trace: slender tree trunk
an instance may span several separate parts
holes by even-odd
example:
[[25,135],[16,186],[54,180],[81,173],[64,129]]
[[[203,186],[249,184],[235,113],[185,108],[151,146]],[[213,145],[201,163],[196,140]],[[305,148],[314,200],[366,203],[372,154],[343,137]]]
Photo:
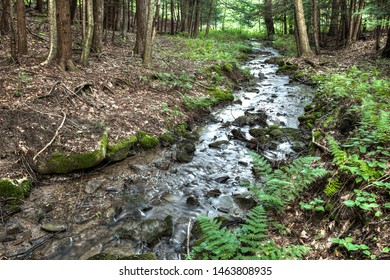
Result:
[[340,7],[340,0],[333,0],[332,3],[331,13],[331,17],[329,31],[328,35],[333,37],[337,37],[336,36],[338,32],[339,21]]
[[365,1],[363,0],[359,0],[358,14],[355,21],[355,25],[353,31],[352,37],[352,41],[357,41],[357,40],[361,26],[362,18],[362,12],[364,8],[365,4]]
[[312,55],[312,51],[310,47],[307,31],[304,15],[304,11],[303,7],[302,0],[295,0],[296,26],[297,24],[298,37],[300,52],[301,56],[305,56]]
[[71,26],[70,9],[69,2],[62,0],[56,0],[56,14],[57,22],[58,44],[58,51],[57,56],[58,64],[63,70],[68,71],[72,71],[77,70],[75,66],[72,59],[72,45]]
[[390,29],[389,27],[388,31],[386,44],[382,53],[382,57],[386,58],[390,58]]
[[2,0],[2,14],[0,24],[0,34],[8,34],[10,30],[10,26],[9,21],[10,23],[8,10],[9,4],[9,0]]
[[320,47],[319,28],[318,9],[317,4],[317,0],[313,0],[313,22],[314,38],[315,48],[315,52],[317,55],[320,54]]
[[87,12],[88,24],[88,28],[85,40],[84,41],[84,45],[83,50],[81,56],[81,63],[86,66],[88,63],[89,58],[91,49],[93,36],[94,31],[94,27],[93,6],[93,2],[92,0],[88,0],[87,3]]
[[210,5],[209,11],[207,19],[207,24],[205,33],[205,37],[208,37],[209,32],[211,24],[212,12],[213,12],[214,4],[214,0],[211,0]]
[[349,17],[349,24],[348,35],[346,45],[350,45],[352,42],[353,32],[355,24],[355,16],[356,4],[356,0],[350,0]]
[[24,1],[22,0],[17,0],[16,3],[17,22],[18,36],[18,54],[21,55],[26,55],[28,50],[27,43],[26,19],[25,14],[25,10]]
[[37,0],[36,3],[35,9],[41,14],[43,13],[43,0]]
[[143,57],[144,52],[145,40],[146,33],[147,27],[147,10],[148,6],[146,5],[145,0],[137,0],[136,3],[136,24],[137,28],[136,35],[136,41],[134,49],[134,53],[141,55]]
[[264,4],[264,8],[263,11],[265,23],[267,31],[267,36],[270,40],[275,33],[272,8],[273,7],[272,0],[265,0]]
[[170,28],[170,34],[173,35],[175,34],[175,18],[174,20],[175,12],[175,7],[174,0],[171,0],[170,3],[170,11],[171,15]]
[[42,64],[42,65],[46,65],[56,58],[57,54],[58,42],[57,43],[58,38],[57,34],[57,30],[56,9],[56,1],[54,0],[48,0],[48,17],[49,21],[50,41],[50,46],[49,53],[47,58]]
[[18,62],[17,45],[17,41],[15,28],[13,18],[14,18],[13,5],[13,1],[11,0],[9,0],[9,4],[10,22],[10,30],[11,34],[10,38],[11,48],[11,59],[16,62]]
[[201,4],[201,0],[197,0],[196,3],[195,16],[193,28],[193,37],[196,38],[199,36],[200,28],[200,23],[201,19],[200,12]]
[[128,28],[129,22],[129,4],[127,0],[124,0],[123,3],[123,18],[122,33],[122,37],[125,39],[127,39]]
[[92,45],[91,51],[94,53],[101,53],[103,48],[102,47],[103,27],[104,6],[104,0],[94,0],[93,10],[94,26],[93,34]]
[[158,6],[157,0],[147,0],[148,9],[147,18],[147,26],[146,31],[145,42],[143,60],[143,65],[146,67],[150,67],[152,61],[153,39],[154,37],[153,33],[154,33],[153,27],[154,17],[155,17],[154,13],[156,6]]
[[81,2],[81,13],[80,18],[82,22],[82,38],[83,42],[85,42],[86,34],[86,13],[87,5],[86,1],[88,0],[80,0]]
[[71,22],[73,25],[73,21],[74,22],[77,9],[78,5],[78,0],[70,0],[70,10]]
[[190,33],[189,30],[189,0],[183,0],[182,14],[181,19],[182,17],[182,30],[180,30],[184,33]]

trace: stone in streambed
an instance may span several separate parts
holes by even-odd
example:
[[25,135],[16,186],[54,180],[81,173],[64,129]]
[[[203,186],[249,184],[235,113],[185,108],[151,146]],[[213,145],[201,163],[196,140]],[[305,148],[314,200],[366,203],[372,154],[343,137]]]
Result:
[[218,148],[223,145],[228,145],[229,143],[229,141],[227,140],[222,140],[218,141],[211,143],[208,145],[210,149],[211,148]]
[[55,233],[65,231],[67,230],[67,226],[63,224],[48,223],[41,225],[41,229],[48,232]]

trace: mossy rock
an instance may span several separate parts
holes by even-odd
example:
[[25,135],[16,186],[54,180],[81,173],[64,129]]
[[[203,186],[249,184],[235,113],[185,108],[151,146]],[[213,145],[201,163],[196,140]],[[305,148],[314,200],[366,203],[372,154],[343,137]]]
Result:
[[171,132],[167,132],[165,133],[161,136],[160,137],[160,141],[164,147],[165,146],[166,146],[174,144],[176,141],[176,139],[173,133]]
[[159,142],[158,138],[156,136],[152,136],[145,132],[141,131],[137,133],[137,137],[139,145],[144,149],[150,149],[154,148],[158,146]]
[[151,253],[147,254],[131,255],[123,255],[112,253],[102,253],[88,258],[88,260],[155,260],[157,259],[155,255]]
[[123,160],[127,157],[131,148],[137,143],[138,139],[136,136],[132,136],[127,138],[120,140],[116,142],[112,145],[108,145],[107,152],[107,160],[113,162],[115,162]]
[[229,73],[232,73],[235,67],[233,64],[229,63],[224,63],[226,64],[223,64],[221,68],[223,68],[221,69]]
[[105,132],[102,137],[100,144],[100,149],[90,152],[79,153],[75,153],[68,155],[64,155],[58,152],[54,153],[48,158],[37,164],[37,171],[42,174],[64,174],[72,172],[78,170],[82,170],[87,169],[98,166],[100,164],[105,160],[107,152],[108,140],[108,132]]
[[176,127],[175,132],[179,137],[184,135],[187,131],[187,127],[186,124],[180,124]]
[[183,163],[187,163],[191,162],[194,156],[196,149],[196,147],[194,143],[190,141],[184,141],[184,142],[179,144],[178,147],[176,154],[176,160],[179,162]]
[[17,212],[20,208],[19,206],[27,196],[30,190],[32,185],[31,181],[26,179],[10,181],[11,180],[2,179],[0,182],[0,198],[5,199],[7,202],[6,207],[9,212]]

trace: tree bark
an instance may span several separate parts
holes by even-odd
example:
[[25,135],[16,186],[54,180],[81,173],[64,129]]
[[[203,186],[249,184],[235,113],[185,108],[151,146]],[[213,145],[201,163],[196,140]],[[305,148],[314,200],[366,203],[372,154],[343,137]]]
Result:
[[147,25],[147,7],[145,1],[146,0],[137,0],[136,3],[136,24],[137,28],[136,35],[136,41],[134,49],[134,53],[138,54],[142,56],[143,56],[144,52],[145,40]]
[[127,0],[124,0],[123,3],[123,17],[122,32],[122,36],[126,41],[127,37],[129,22],[129,4]]
[[38,12],[42,14],[43,12],[43,0],[37,0],[36,2],[36,6],[35,8]]
[[181,20],[182,18],[182,27],[181,31],[184,33],[190,33],[189,28],[189,0],[183,0],[182,13]]
[[8,34],[10,30],[9,18],[10,18],[8,13],[9,1],[7,0],[2,0],[2,14],[0,24],[0,34]]
[[94,53],[101,53],[103,50],[102,46],[103,30],[103,26],[104,6],[104,0],[94,0],[93,10],[94,26],[92,45],[91,51]]
[[72,59],[72,46],[71,25],[70,8],[69,1],[60,0],[56,0],[56,13],[57,23],[58,45],[57,62],[61,69],[65,71],[72,71],[77,70],[75,66]]
[[386,44],[382,53],[382,57],[386,58],[390,58],[390,29],[389,27],[388,31]]
[[150,66],[152,62],[152,56],[154,32],[154,24],[155,16],[154,12],[156,8],[157,5],[158,7],[158,0],[147,0],[147,11],[148,9],[147,18],[147,24],[145,40],[143,59],[143,66],[146,67],[150,67]]
[[320,54],[320,41],[319,34],[320,34],[319,30],[319,26],[318,11],[317,0],[313,0],[313,22],[314,38],[315,48],[315,52],[317,55]]
[[205,37],[209,37],[208,36],[211,24],[211,19],[214,6],[214,0],[211,0],[209,11],[207,19],[207,24],[205,33]]
[[339,22],[340,6],[340,0],[333,0],[332,3],[331,13],[331,17],[328,35],[334,37],[337,35],[338,31]]
[[21,55],[26,55],[28,50],[27,43],[26,19],[25,14],[25,10],[24,1],[22,0],[17,0],[16,3],[17,22],[18,36],[18,54]]
[[11,0],[9,0],[9,4],[10,22],[10,29],[11,35],[10,33],[11,52],[11,59],[16,62],[18,62],[17,45],[16,33],[13,18],[14,18],[13,13],[14,15],[13,8],[13,1]]
[[352,37],[352,41],[357,41],[358,36],[361,25],[362,19],[362,12],[364,8],[365,4],[365,1],[363,0],[359,0],[358,14],[355,21],[355,25],[353,31]]
[[196,2],[195,15],[193,29],[193,37],[196,38],[199,36],[200,29],[201,23],[200,25],[201,17],[200,11],[201,7],[201,0],[197,0]]
[[265,0],[263,9],[264,19],[267,31],[267,36],[270,40],[275,33],[274,25],[272,8],[273,8],[272,0]]
[[57,43],[58,38],[57,33],[56,9],[56,1],[54,0],[48,0],[48,17],[49,21],[50,41],[50,46],[49,53],[47,58],[42,64],[42,65],[46,65],[56,58],[57,54],[58,42]]
[[307,31],[304,15],[304,11],[303,7],[302,0],[295,0],[296,25],[297,28],[300,53],[300,56],[309,56],[313,54],[311,49],[310,46]]
[[93,6],[93,2],[92,0],[88,0],[87,3],[87,12],[88,24],[86,36],[84,41],[84,45],[83,50],[81,56],[81,63],[86,66],[88,63],[89,58],[91,49],[93,36],[94,31],[94,27]]
[[175,34],[175,21],[174,17],[175,13],[175,7],[174,0],[171,0],[170,4],[171,20],[170,34],[173,35]]

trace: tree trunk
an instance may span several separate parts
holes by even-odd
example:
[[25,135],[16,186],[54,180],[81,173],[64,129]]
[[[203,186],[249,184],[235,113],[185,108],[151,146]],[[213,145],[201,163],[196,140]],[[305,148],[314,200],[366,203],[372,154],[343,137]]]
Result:
[[270,40],[275,33],[273,17],[272,6],[272,0],[265,0],[264,4],[264,8],[263,10],[265,23],[267,31],[267,36]]
[[195,16],[193,28],[193,37],[196,38],[199,36],[200,28],[200,23],[201,17],[200,12],[201,4],[201,0],[197,0],[196,3]]
[[14,15],[13,8],[13,1],[11,0],[9,0],[9,4],[10,22],[10,30],[11,34],[10,38],[11,48],[11,59],[16,62],[18,62],[17,45],[16,33],[13,18],[14,18],[13,13]]
[[122,36],[126,41],[127,37],[129,22],[129,4],[127,0],[124,0],[123,3],[123,19],[122,32]]
[[189,30],[189,0],[183,0],[182,14],[181,19],[182,17],[182,30],[180,30],[184,33],[190,33]]
[[208,37],[209,32],[211,24],[212,12],[213,12],[214,4],[214,0],[211,0],[209,11],[207,19],[207,24],[205,33],[205,37]]
[[357,17],[355,21],[355,25],[353,31],[352,37],[352,41],[357,41],[358,36],[361,25],[362,19],[362,12],[364,8],[365,4],[365,1],[363,0],[359,0],[359,4]]
[[152,60],[153,41],[154,35],[153,36],[154,30],[154,16],[155,18],[154,12],[157,5],[158,5],[157,0],[147,0],[148,9],[147,18],[147,25],[146,32],[144,49],[143,62],[143,66],[146,67],[150,67]]
[[68,71],[72,71],[77,70],[75,66],[72,59],[72,46],[71,25],[70,10],[69,1],[60,0],[56,0],[56,13],[57,23],[58,45],[58,51],[57,56],[58,64],[63,70]]
[[10,18],[8,13],[9,1],[7,0],[2,0],[2,14],[0,24],[0,34],[8,34],[10,30],[9,19]]
[[70,0],[70,9],[71,23],[73,24],[75,17],[76,12],[78,5],[78,0]]
[[16,3],[17,22],[18,36],[18,54],[21,55],[26,55],[28,47],[27,46],[27,38],[26,23],[25,10],[24,1],[22,0],[17,0]]
[[103,27],[104,5],[104,0],[94,0],[93,11],[94,24],[94,28],[91,51],[94,53],[101,53],[102,51],[102,47]]
[[137,0],[136,3],[136,24],[137,28],[136,35],[136,41],[134,49],[134,53],[143,56],[144,52],[145,40],[147,25],[147,10],[146,12],[147,7],[145,1],[146,0]]
[[36,3],[35,9],[41,14],[43,13],[43,0],[37,0]]
[[338,31],[339,22],[340,6],[340,0],[334,0],[332,1],[331,16],[330,25],[328,35],[334,37],[337,35]]
[[317,0],[313,0],[313,22],[314,38],[315,48],[315,52],[317,55],[320,54],[320,47],[319,28],[318,9],[317,4]]
[[388,31],[386,44],[382,53],[382,57],[386,58],[390,58],[390,29],[389,27]]
[[303,7],[302,0],[295,0],[296,25],[297,27],[299,46],[300,52],[299,52],[301,56],[305,56],[312,55],[312,51],[310,47],[307,31],[304,15],[304,11]]
[[42,65],[46,65],[50,63],[52,60],[56,58],[57,54],[58,42],[57,43],[58,38],[57,33],[56,9],[56,1],[54,0],[48,0],[48,17],[49,21],[50,41],[50,48],[49,53],[47,58],[42,64]]
[[173,35],[175,34],[175,22],[174,18],[175,12],[175,7],[174,0],[171,0],[170,4],[171,20],[170,34]]
[[87,33],[84,41],[84,45],[83,50],[81,56],[81,63],[86,66],[88,63],[89,58],[91,49],[93,36],[94,31],[94,27],[93,6],[93,2],[92,0],[88,0],[87,3],[87,8],[88,28]]
[[350,45],[352,43],[353,31],[355,24],[355,16],[356,4],[356,0],[350,0],[349,17],[349,24],[348,35],[346,45]]

